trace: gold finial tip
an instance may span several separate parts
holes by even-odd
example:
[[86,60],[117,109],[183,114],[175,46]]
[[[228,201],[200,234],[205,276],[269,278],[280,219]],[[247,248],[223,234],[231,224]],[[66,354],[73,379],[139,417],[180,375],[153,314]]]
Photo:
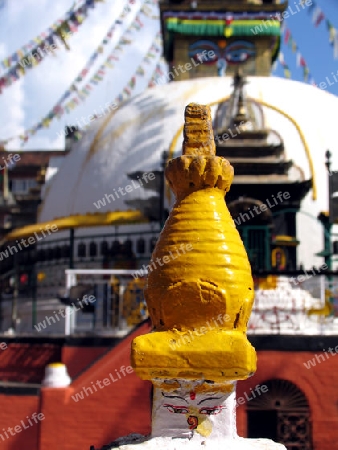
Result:
[[191,103],[185,107],[185,117],[186,119],[193,118],[197,118],[203,120],[207,120],[210,114],[210,107],[206,105],[202,105],[195,103]]
[[215,155],[216,153],[212,126],[211,111],[209,106],[196,104],[197,103],[190,103],[185,110],[185,121],[184,132],[183,155]]

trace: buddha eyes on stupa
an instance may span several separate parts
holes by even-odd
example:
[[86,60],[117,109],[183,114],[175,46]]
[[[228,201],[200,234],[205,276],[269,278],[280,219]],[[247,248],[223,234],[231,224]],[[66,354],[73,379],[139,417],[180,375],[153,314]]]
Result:
[[180,414],[187,414],[189,413],[189,409],[186,407],[180,407],[167,404],[162,405],[171,413]]
[[223,409],[226,409],[226,407],[221,405],[221,406],[212,407],[206,408],[208,407],[202,408],[199,411],[200,414],[209,415],[216,415],[222,412]]
[[[163,407],[167,408],[167,409],[170,413],[181,414],[192,414],[196,412],[194,411],[195,412],[189,410],[189,407],[184,407],[176,406],[168,404],[164,404]],[[220,406],[210,407],[204,407],[199,410],[198,413],[202,415],[216,415],[222,412],[223,409],[226,409],[226,407],[222,405],[218,405]]]

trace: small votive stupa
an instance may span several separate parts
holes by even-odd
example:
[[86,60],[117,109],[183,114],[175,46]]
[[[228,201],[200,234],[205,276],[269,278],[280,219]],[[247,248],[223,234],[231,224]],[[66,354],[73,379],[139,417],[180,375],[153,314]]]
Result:
[[221,450],[250,449],[283,450],[284,446],[265,439],[247,439],[238,437],[236,431],[236,382],[252,376],[256,369],[256,352],[247,339],[246,330],[254,299],[254,291],[251,269],[244,246],[224,201],[224,196],[230,188],[233,178],[233,168],[225,158],[216,156],[212,127],[210,107],[190,103],[185,110],[184,140],[182,156],[170,161],[166,169],[166,178],[176,197],[176,202],[168,218],[154,250],[151,260],[163,262],[149,274],[145,289],[145,296],[154,329],[151,333],[137,337],[132,344],[131,360],[135,371],[142,379],[151,380],[154,386],[152,420],[152,434],[148,437],[133,435],[118,439],[111,448],[118,447],[125,450],[150,449],[196,449],[200,447]]

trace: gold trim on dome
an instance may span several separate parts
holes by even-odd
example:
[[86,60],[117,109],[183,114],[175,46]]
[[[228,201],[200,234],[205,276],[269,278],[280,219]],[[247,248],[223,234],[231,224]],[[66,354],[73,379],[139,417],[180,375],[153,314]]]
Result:
[[[81,180],[83,175],[83,170],[88,161],[87,159],[91,152],[93,147],[96,143],[96,139],[99,139],[104,131],[108,121],[113,117],[118,108],[109,112],[107,117],[103,121],[94,137],[93,141],[90,147],[89,151],[84,160],[81,164],[81,168],[79,168],[77,172],[78,176],[77,182],[74,190],[72,191],[71,196],[72,200],[71,200],[74,205],[75,198],[75,194],[76,194]],[[38,207],[38,218],[42,212],[44,205],[48,202],[48,197],[53,186],[53,179],[46,188],[44,198],[42,203]],[[55,176],[55,177],[59,174],[59,170]],[[68,155],[69,156],[70,152]]]
[[276,111],[288,119],[295,127],[299,135],[305,150],[306,155],[308,160],[312,179],[312,198],[314,201],[317,200],[317,185],[315,177],[314,165],[309,147],[305,137],[297,121],[283,110],[266,102],[262,100],[256,100],[252,98],[248,98],[248,100],[255,101],[266,107]]
[[[312,198],[314,201],[317,200],[317,185],[315,176],[314,165],[311,154],[309,146],[303,133],[298,123],[288,114],[281,109],[266,102],[262,100],[248,97],[248,100],[259,103],[261,105],[276,111],[285,117],[293,124],[297,131],[300,137],[302,143],[304,147],[305,151],[309,164],[311,174],[312,188]],[[169,146],[168,161],[172,158],[179,138],[183,130],[184,124],[183,124],[176,133]],[[223,102],[227,101],[230,97],[229,96],[207,104],[211,107]],[[171,192],[168,186],[167,187],[166,194],[169,201],[171,200]]]
[[149,222],[147,218],[144,217],[140,211],[136,210],[131,211],[118,211],[103,213],[91,213],[74,215],[66,217],[56,218],[50,221],[25,226],[17,229],[5,236],[5,241],[9,241],[34,235],[34,233],[38,233],[42,230],[46,231],[48,225],[49,229],[56,225],[58,231],[75,228],[95,227],[100,226],[119,225],[123,225],[137,223],[145,223]]

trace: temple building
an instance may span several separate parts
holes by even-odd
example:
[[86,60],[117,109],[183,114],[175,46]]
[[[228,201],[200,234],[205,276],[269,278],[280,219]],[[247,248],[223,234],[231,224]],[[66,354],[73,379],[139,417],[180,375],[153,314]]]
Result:
[[[234,2],[225,0],[215,2],[165,1],[160,4],[164,52],[169,68],[169,84],[156,86],[131,99],[107,117],[92,124],[79,142],[75,142],[63,165],[46,184],[42,203],[39,208],[37,230],[43,223],[53,221],[58,227],[58,250],[51,238],[41,243],[40,257],[34,258],[46,273],[45,284],[50,279],[62,283],[63,269],[69,266],[68,255],[72,254],[76,267],[138,268],[147,263],[157,235],[174,200],[163,181],[163,164],[179,152],[181,146],[182,110],[188,102],[194,101],[211,106],[217,154],[228,158],[234,166],[236,177],[228,196],[230,211],[239,229],[254,270],[264,274],[272,270],[294,270],[322,265],[323,259],[316,255],[324,251],[323,228],[317,218],[320,213],[328,210],[328,183],[324,160],[327,148],[333,152],[337,145],[333,131],[335,127],[332,115],[314,115],[308,105],[310,100],[322,111],[335,110],[338,98],[312,86],[271,76],[272,65],[279,54],[281,15],[287,5],[279,2],[246,1]],[[29,234],[32,230],[18,229],[8,236],[14,239]],[[311,235],[312,246],[306,245]]]
[[[327,288],[321,267],[331,254],[329,214],[329,179],[325,159],[326,151],[338,154],[336,129],[338,98],[312,85],[272,76],[272,68],[279,55],[281,40],[281,18],[288,5],[280,1],[246,0],[164,0],[159,2],[164,55],[168,65],[168,74],[158,79],[157,85],[126,101],[87,128],[79,141],[74,141],[60,165],[53,160],[43,171],[45,179],[35,220],[29,225],[13,227],[1,243],[0,255],[18,242],[45,231],[46,236],[25,252],[25,262],[11,255],[0,263],[2,278],[15,293],[21,292],[21,286],[12,286],[9,281],[34,280],[27,290],[33,294],[32,311],[33,323],[57,317],[59,290],[65,287],[65,277],[75,285],[73,273],[64,274],[66,269],[106,269],[131,270],[132,290],[124,297],[119,290],[127,275],[123,272],[113,277],[100,273],[100,287],[97,291],[101,310],[113,305],[105,318],[104,337],[97,325],[102,316],[78,314],[89,326],[81,337],[69,333],[52,341],[42,328],[33,338],[5,337],[10,349],[0,353],[4,366],[19,345],[27,375],[14,370],[9,374],[4,370],[2,378],[5,382],[29,383],[35,386],[11,390],[5,385],[1,400],[10,412],[14,397],[22,417],[40,410],[47,416],[28,444],[33,448],[56,450],[59,436],[67,435],[69,448],[98,448],[134,431],[143,434],[150,433],[151,383],[142,381],[129,370],[131,340],[151,331],[150,322],[140,323],[147,315],[139,278],[149,265],[158,237],[175,202],[174,195],[164,177],[165,167],[182,153],[185,106],[191,103],[210,106],[216,156],[226,158],[234,168],[234,179],[225,201],[246,249],[255,285],[255,300],[248,328],[248,339],[257,351],[258,363],[255,375],[240,383],[237,390],[237,427],[239,436],[271,439],[284,445],[289,450],[331,450],[337,435],[336,377],[338,361],[330,351],[337,353],[338,310],[333,311],[333,294]],[[64,362],[72,381],[69,386],[57,390],[40,386],[45,364]],[[115,377],[119,373],[119,382],[94,392],[93,381]],[[12,323],[23,324],[24,300],[12,308]],[[14,411],[9,414],[0,413],[4,427],[20,423],[21,417]],[[109,334],[116,324],[117,317],[128,324],[113,337]],[[268,393],[255,396],[257,386],[264,386]],[[191,219],[190,235],[200,239]],[[205,265],[214,258],[211,250],[205,258]],[[30,358],[33,347],[42,358]],[[27,445],[21,433],[16,444]],[[89,275],[85,273],[77,278],[89,282]],[[135,295],[142,299],[133,310]],[[46,234],[53,225],[58,232]],[[66,323],[68,333],[75,321]],[[187,252],[181,261],[190,261]],[[305,10],[307,1],[297,7]],[[25,405],[19,395],[26,394]],[[59,326],[61,320],[46,329]],[[31,345],[26,354],[23,345]]]
[[244,79],[236,74],[234,82],[234,90],[229,100],[219,104],[214,122],[214,127],[217,134],[216,138],[217,154],[227,158],[233,166],[236,174],[236,178],[227,199],[232,216],[239,230],[249,256],[253,270],[289,269],[294,271],[298,266],[296,249],[298,245],[296,219],[296,214],[301,206],[301,202],[311,189],[311,180],[304,179],[304,174],[300,167],[294,164],[292,160],[286,157],[283,139],[278,132],[266,127],[264,113],[260,104],[251,99],[247,99],[244,93]]
[[14,151],[10,153],[0,149],[0,239],[2,239],[8,232],[32,223],[36,222],[38,206],[41,201],[41,188],[45,182],[45,178],[46,170],[52,160],[61,159],[68,153],[64,151]]

